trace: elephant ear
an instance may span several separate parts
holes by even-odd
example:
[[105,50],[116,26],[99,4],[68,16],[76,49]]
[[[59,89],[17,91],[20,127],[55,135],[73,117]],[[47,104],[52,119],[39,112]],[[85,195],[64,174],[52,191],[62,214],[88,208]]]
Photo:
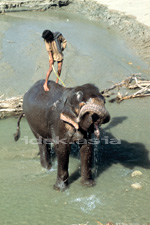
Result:
[[73,92],[69,97],[65,103],[64,106],[64,108],[60,114],[60,119],[70,124],[77,129],[79,128],[78,121],[79,123],[78,118],[78,111],[80,110],[78,110],[80,106],[79,104],[82,98],[83,94],[81,91],[77,91],[79,92]]
[[65,122],[66,122],[70,124],[74,127],[76,128],[74,129],[78,129],[79,127],[79,126],[76,119],[74,118],[69,117],[69,116],[62,112],[60,115],[60,119],[64,121]]

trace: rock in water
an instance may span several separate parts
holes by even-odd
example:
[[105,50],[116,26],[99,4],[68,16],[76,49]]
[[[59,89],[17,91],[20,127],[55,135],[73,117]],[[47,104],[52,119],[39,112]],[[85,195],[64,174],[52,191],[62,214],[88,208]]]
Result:
[[142,187],[140,183],[135,183],[130,186],[134,189],[141,189]]
[[142,174],[142,172],[137,170],[135,171],[133,171],[131,175],[133,177],[137,176],[141,176]]

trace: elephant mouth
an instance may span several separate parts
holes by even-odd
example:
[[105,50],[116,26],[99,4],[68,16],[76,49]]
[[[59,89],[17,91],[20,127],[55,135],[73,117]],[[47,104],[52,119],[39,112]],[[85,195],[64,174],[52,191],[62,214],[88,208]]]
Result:
[[99,125],[96,123],[94,123],[94,133],[97,139],[101,138],[100,137],[100,132]]

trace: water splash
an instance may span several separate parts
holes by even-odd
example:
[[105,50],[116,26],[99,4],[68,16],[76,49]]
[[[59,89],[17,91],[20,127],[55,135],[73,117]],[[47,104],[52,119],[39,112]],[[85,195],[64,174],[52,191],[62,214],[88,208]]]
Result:
[[73,202],[81,204],[80,205],[81,212],[82,211],[85,213],[89,213],[95,209],[98,205],[103,205],[100,199],[99,199],[94,195],[92,195],[88,197],[79,198],[81,197],[74,199],[76,200],[71,201]]

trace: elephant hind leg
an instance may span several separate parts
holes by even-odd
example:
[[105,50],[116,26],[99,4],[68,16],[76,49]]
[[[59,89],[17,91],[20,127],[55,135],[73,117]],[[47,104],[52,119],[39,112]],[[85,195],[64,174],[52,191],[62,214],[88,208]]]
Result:
[[50,144],[45,144],[41,143],[39,144],[40,156],[40,160],[42,167],[47,168],[45,169],[50,169],[52,165],[51,160],[51,148]]
[[39,147],[39,154],[37,155],[40,155],[40,160],[42,167],[47,168],[45,169],[50,169],[52,165],[51,160],[51,144],[50,142],[46,143],[44,143],[44,141],[42,137],[30,126],[31,129],[33,133],[37,140]]

